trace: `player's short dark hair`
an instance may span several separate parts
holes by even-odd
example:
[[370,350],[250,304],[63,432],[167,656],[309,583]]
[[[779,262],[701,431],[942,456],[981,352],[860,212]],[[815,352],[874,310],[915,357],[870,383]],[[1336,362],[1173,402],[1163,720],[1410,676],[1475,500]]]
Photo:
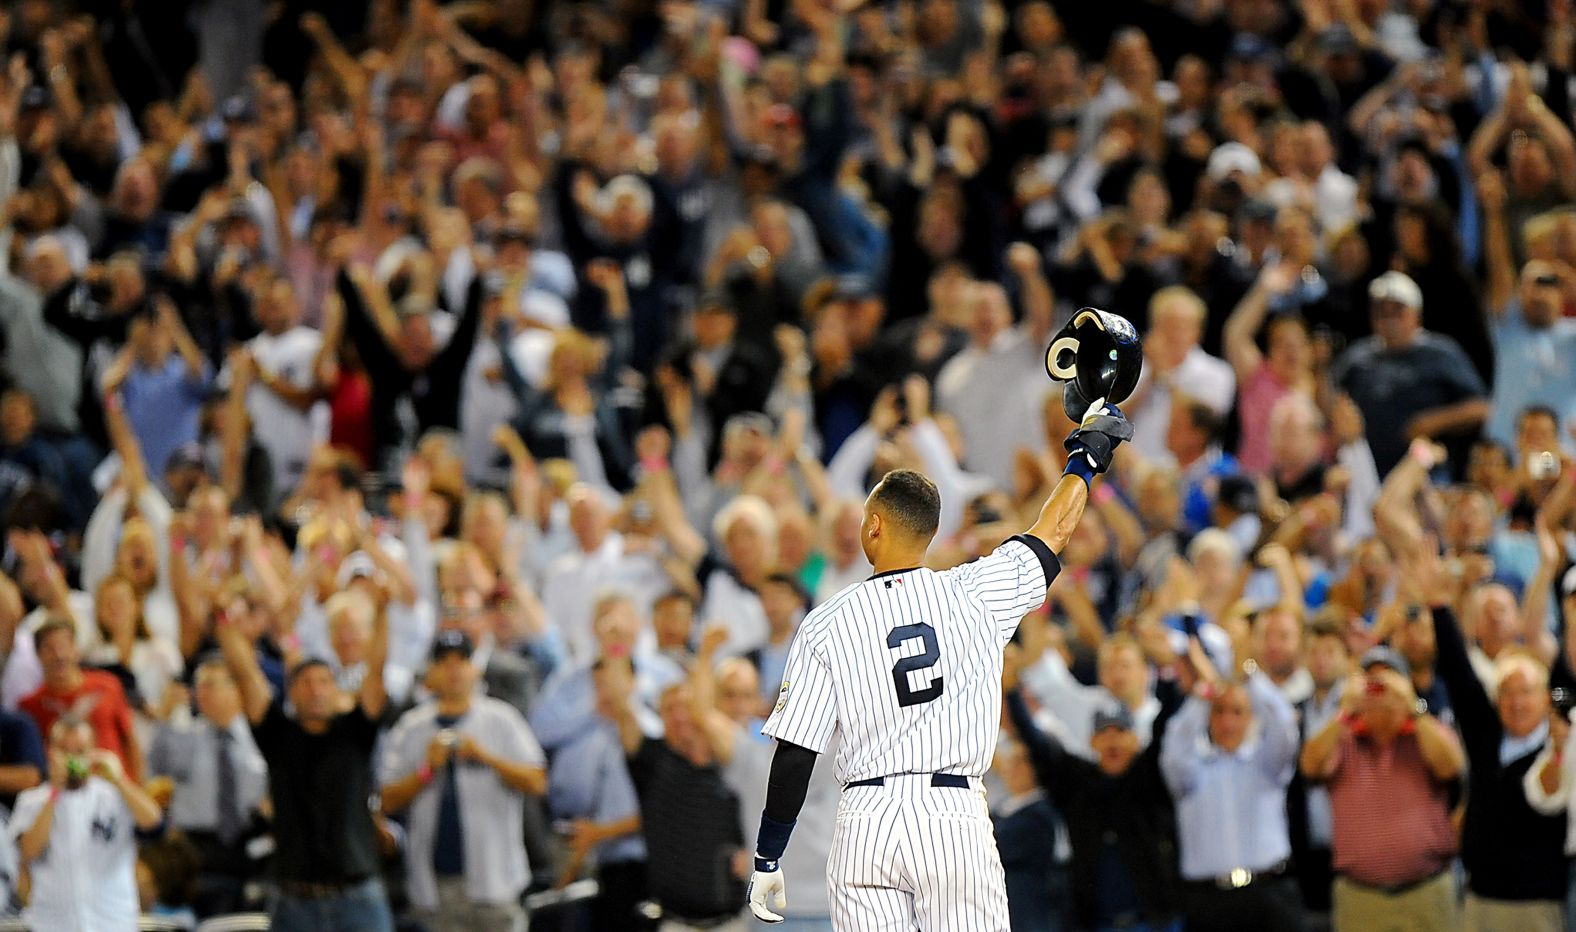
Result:
[[880,506],[887,515],[907,531],[919,537],[929,538],[935,534],[939,526],[940,504],[939,490],[933,481],[918,471],[907,469],[898,469],[887,473],[873,492],[872,501]]

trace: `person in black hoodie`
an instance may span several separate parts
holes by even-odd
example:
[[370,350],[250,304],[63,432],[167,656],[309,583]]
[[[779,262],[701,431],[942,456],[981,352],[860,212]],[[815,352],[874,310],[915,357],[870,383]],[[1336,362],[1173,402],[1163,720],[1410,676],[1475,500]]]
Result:
[[1118,707],[1096,711],[1091,742],[1098,762],[1078,758],[1036,725],[1018,684],[1019,648],[1008,646],[1003,675],[1006,706],[1015,730],[1027,749],[1039,781],[1065,819],[1072,844],[1071,871],[1075,919],[1082,925],[1095,928],[1128,927],[1162,930],[1179,928],[1178,855],[1172,799],[1158,765],[1164,727],[1180,705],[1181,695],[1170,682],[1162,680],[1156,690],[1162,704],[1149,745],[1141,750],[1130,714]]
[[1563,851],[1566,823],[1563,814],[1541,815],[1528,804],[1523,787],[1524,777],[1547,742],[1549,708],[1548,668],[1530,654],[1503,651],[1496,665],[1497,688],[1492,698],[1473,670],[1465,638],[1448,604],[1451,586],[1436,554],[1426,545],[1402,565],[1407,578],[1426,581],[1418,590],[1429,593],[1438,649],[1437,673],[1447,686],[1470,770],[1460,852],[1468,875],[1464,928],[1471,930],[1497,928],[1558,929],[1566,885],[1566,862]]

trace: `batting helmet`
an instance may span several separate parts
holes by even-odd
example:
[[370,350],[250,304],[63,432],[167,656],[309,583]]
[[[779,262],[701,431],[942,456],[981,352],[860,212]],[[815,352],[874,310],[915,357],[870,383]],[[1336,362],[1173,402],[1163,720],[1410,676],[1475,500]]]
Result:
[[1066,383],[1063,393],[1064,410],[1074,422],[1078,422],[1092,402],[1100,398],[1114,405],[1128,398],[1139,380],[1142,364],[1142,346],[1139,336],[1129,321],[1121,316],[1095,308],[1086,307],[1080,309],[1052,341],[1046,353],[1046,371],[1053,380]]

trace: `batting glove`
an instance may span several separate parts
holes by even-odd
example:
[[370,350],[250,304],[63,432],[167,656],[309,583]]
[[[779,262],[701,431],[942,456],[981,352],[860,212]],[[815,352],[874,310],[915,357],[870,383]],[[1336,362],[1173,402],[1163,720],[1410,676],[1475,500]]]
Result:
[[756,857],[755,870],[751,876],[748,887],[748,899],[751,910],[755,917],[763,922],[774,923],[783,921],[784,917],[772,909],[783,910],[786,905],[785,883],[778,861]]
[[1066,473],[1079,475],[1087,481],[1090,477],[1103,473],[1110,467],[1115,450],[1121,442],[1131,439],[1134,430],[1119,408],[1100,399],[1089,406],[1079,426],[1065,439],[1064,446],[1069,454]]

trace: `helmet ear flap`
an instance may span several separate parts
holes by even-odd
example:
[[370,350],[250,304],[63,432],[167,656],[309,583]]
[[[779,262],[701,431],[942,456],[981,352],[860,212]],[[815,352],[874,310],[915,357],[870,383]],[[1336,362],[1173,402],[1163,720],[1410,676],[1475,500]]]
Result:
[[1082,341],[1075,335],[1065,330],[1051,344],[1047,351],[1046,360],[1046,371],[1053,380],[1062,381],[1073,381],[1077,375],[1078,351]]

